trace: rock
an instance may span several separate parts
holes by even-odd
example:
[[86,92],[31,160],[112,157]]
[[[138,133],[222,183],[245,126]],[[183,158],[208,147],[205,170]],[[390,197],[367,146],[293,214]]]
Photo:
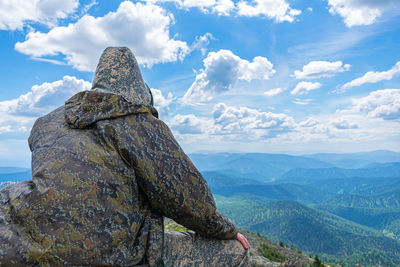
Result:
[[281,266],[281,263],[271,261],[268,259],[264,257],[260,256],[252,256],[250,259],[251,267],[274,267]]
[[[308,267],[313,265],[314,259],[310,258],[309,257],[294,249],[283,247],[270,241],[266,237],[259,235],[243,230],[238,230],[246,237],[249,242],[251,246],[250,252],[250,259],[251,267],[275,267],[279,266],[292,267]],[[168,231],[184,231],[188,229],[178,224],[174,221],[170,219],[166,219],[164,222],[165,230]],[[263,256],[271,256],[271,259]]]

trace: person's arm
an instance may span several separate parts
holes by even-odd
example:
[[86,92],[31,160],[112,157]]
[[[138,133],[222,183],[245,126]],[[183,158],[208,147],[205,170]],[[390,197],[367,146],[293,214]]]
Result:
[[205,180],[176,141],[166,124],[148,114],[137,116],[135,120],[125,122],[130,125],[119,138],[120,152],[124,158],[128,160],[135,170],[137,182],[142,190],[148,198],[152,208],[160,211],[166,216],[203,236],[224,239],[234,239],[238,237],[238,233],[231,220],[218,212],[211,192]]

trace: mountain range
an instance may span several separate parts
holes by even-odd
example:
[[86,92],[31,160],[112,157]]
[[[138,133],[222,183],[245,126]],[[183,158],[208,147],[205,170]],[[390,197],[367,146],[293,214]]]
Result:
[[292,244],[297,248],[318,255],[329,263],[341,263],[345,266],[353,266],[358,263],[364,266],[400,266],[400,153],[388,151],[375,151],[366,153],[340,154],[319,154],[296,156],[277,154],[236,153],[202,154],[191,155],[194,164],[199,167],[214,194],[218,208],[238,225],[244,229],[264,235],[272,240]]
[[[190,158],[203,175],[215,197],[218,208],[243,229],[263,235],[276,242],[281,241],[308,253],[316,254],[326,262],[334,264],[340,263],[346,266],[353,266],[358,263],[364,266],[400,266],[400,153],[388,151],[369,152],[346,154],[317,154],[296,156],[283,154],[239,153],[191,154]],[[29,169],[6,167],[0,167],[0,188],[11,181],[30,179],[31,174]]]

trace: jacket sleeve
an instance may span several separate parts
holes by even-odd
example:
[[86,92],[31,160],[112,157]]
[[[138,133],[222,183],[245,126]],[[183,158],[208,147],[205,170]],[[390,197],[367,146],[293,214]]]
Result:
[[218,212],[213,196],[205,180],[178,144],[167,125],[149,114],[136,116],[135,121],[128,121],[130,127],[125,129],[119,136],[120,155],[134,168],[138,185],[147,197],[152,208],[160,211],[163,215],[168,217],[203,236],[221,239],[235,239],[237,231],[231,220]]

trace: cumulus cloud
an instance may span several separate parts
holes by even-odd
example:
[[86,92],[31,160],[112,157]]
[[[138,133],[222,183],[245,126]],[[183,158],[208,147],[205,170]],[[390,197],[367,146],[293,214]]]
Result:
[[295,17],[301,14],[301,10],[293,9],[289,5],[286,0],[255,0],[251,1],[240,1],[237,6],[238,8],[238,14],[240,15],[252,17],[257,16],[265,16],[271,19],[273,19],[277,22],[281,22],[285,21],[292,22],[294,21]]
[[291,131],[296,128],[296,124],[293,118],[285,114],[260,111],[246,107],[237,107],[229,106],[223,103],[219,103],[214,106],[212,113],[213,118],[211,119],[197,116],[193,114],[183,115],[178,114],[169,121],[171,128],[179,134],[188,135],[202,135],[211,138],[215,138],[218,136],[223,136],[229,139],[249,141],[251,140],[275,138],[280,135]]
[[213,116],[216,134],[235,135],[239,135],[244,139],[271,138],[295,128],[296,124],[293,118],[285,114],[281,113],[264,112],[245,107],[232,107],[220,102],[219,104],[215,105],[213,111]]
[[308,118],[308,119],[299,123],[299,126],[304,127],[312,127],[317,125],[318,123],[319,125],[319,121],[313,118]]
[[291,92],[292,95],[300,95],[307,94],[309,91],[318,89],[319,88],[323,85],[322,84],[318,82],[309,82],[301,81],[303,82],[299,82],[296,86]]
[[173,97],[172,93],[168,93],[167,97],[164,97],[162,94],[161,90],[157,89],[151,88],[151,90],[153,97],[154,102],[154,106],[158,111],[160,116],[168,115],[169,109],[169,107],[171,103],[175,98]]
[[84,90],[88,90],[92,87],[89,82],[69,76],[64,76],[62,80],[49,83],[47,82],[40,85],[34,85],[28,93],[22,95],[15,99],[0,102],[0,111],[4,113],[12,115],[35,116],[43,115],[44,113],[49,111],[53,108],[63,104],[67,98],[80,91]]
[[0,102],[0,112],[3,116],[0,120],[0,132],[25,132],[29,129],[36,118],[49,112],[53,109],[63,104],[69,97],[78,92],[84,90],[88,90],[92,87],[89,82],[69,76],[64,76],[62,80],[55,81],[50,83],[47,82],[39,85],[34,85],[28,93],[21,95],[17,98]]
[[390,80],[392,79],[394,75],[400,74],[400,61],[399,60],[390,70],[386,71],[378,72],[371,71],[366,73],[361,77],[355,79],[343,85],[341,88],[345,90],[353,87],[360,86],[367,83],[375,83],[379,82],[383,80]]
[[[216,13],[219,15],[229,15],[229,14],[234,8],[234,3],[230,0],[199,0],[201,1],[193,0],[171,0],[177,3],[182,8],[188,9],[189,8],[199,8],[202,12],[207,13],[211,12]],[[165,0],[160,0],[163,1]]]
[[326,77],[332,77],[338,72],[348,71],[352,65],[346,64],[343,65],[342,61],[328,62],[330,61],[312,61],[307,64],[308,65],[303,66],[302,71],[298,70],[294,70],[294,75],[296,79],[312,79]]
[[264,93],[265,96],[267,97],[271,97],[279,94],[283,92],[285,90],[281,88],[273,88],[275,89],[271,89],[265,92]]
[[[344,143],[349,143],[370,142],[373,140],[382,140],[385,136],[389,137],[398,136],[398,119],[396,122],[394,113],[391,115],[389,120],[378,120],[371,115],[367,117],[363,113],[368,111],[359,112],[355,106],[353,110],[341,111],[331,114],[322,114],[306,118],[297,123],[292,116],[282,113],[278,113],[266,112],[246,107],[238,107],[226,105],[225,103],[219,103],[214,106],[212,113],[212,118],[204,117],[198,117],[194,114],[184,115],[176,115],[169,124],[179,138],[188,144],[196,140],[196,142],[204,142],[204,144],[216,143],[222,145],[237,141],[258,146],[265,144],[281,144],[285,143],[298,144],[306,144],[310,142]],[[400,89],[396,89],[396,94],[400,94]],[[391,95],[399,100],[398,95]],[[399,113],[399,108],[397,108],[397,113]],[[384,116],[389,116],[386,112]],[[376,109],[372,107],[369,109]]]
[[345,23],[347,27],[362,25],[369,25],[374,23],[378,17],[379,17],[387,10],[397,4],[398,6],[398,0],[371,0],[367,1],[363,0],[328,0],[329,7],[329,12],[332,14],[338,14],[343,18]]
[[173,16],[160,7],[152,4],[134,3],[126,1],[121,3],[116,12],[110,12],[102,17],[95,17],[88,15],[84,16],[76,22],[64,27],[56,27],[52,29],[47,33],[33,31],[27,34],[25,41],[16,43],[15,49],[20,52],[35,57],[56,56],[60,54],[64,55],[66,62],[79,70],[92,71],[96,68],[97,61],[103,49],[108,46],[127,46],[132,49],[138,60],[141,64],[150,65],[157,63],[168,62],[172,62],[179,59],[183,59],[190,50],[186,42],[181,41],[170,38],[169,29],[174,20]]
[[241,16],[253,17],[258,16],[263,16],[272,19],[276,22],[293,22],[296,16],[301,15],[301,10],[293,9],[286,0],[251,0],[247,1],[243,0],[235,3],[231,0],[199,0],[201,1],[193,0],[147,0],[147,2],[155,3],[172,2],[176,3],[178,7],[185,9],[194,8],[199,8],[204,13],[215,13],[221,16],[226,16],[234,14]]
[[229,0],[217,0],[216,3],[217,4],[213,6],[212,11],[218,14],[219,15],[224,15],[226,16],[230,14],[235,8],[233,1]]
[[193,114],[183,115],[179,114],[175,116],[174,116],[169,123],[169,124],[173,130],[178,131],[178,133],[183,134],[201,134],[208,133],[213,128],[212,123],[212,122],[208,120],[203,118],[199,118]]
[[242,59],[234,54],[229,50],[220,50],[217,52],[210,52],[207,57],[203,60],[204,68],[196,76],[195,80],[183,97],[183,102],[188,103],[197,103],[211,100],[216,94],[232,89],[238,80],[244,80],[249,82],[253,80],[268,80],[275,72],[273,65],[267,58],[258,56],[254,58],[252,62]]
[[347,120],[342,118],[332,122],[332,124],[335,128],[344,130],[345,129],[355,129],[359,128],[357,124],[355,123],[350,122]]
[[12,0],[14,1],[6,0],[0,0],[0,30],[21,30],[26,23],[33,22],[38,22],[44,24],[52,25],[56,23],[58,19],[66,18],[67,16],[75,11],[79,4],[79,0],[35,0],[37,1],[29,0]]
[[351,111],[360,112],[366,113],[369,117],[376,118],[381,118],[385,120],[400,120],[400,89],[384,89],[371,92],[368,96],[361,98],[357,99],[353,99],[353,106]]
[[382,123],[376,123],[376,120],[367,119],[363,114],[336,112],[337,113],[315,115],[299,122],[295,130],[287,133],[284,137],[288,141],[298,143],[314,142],[318,140],[318,143],[321,144],[326,142],[330,144],[334,143],[351,144],[362,142],[370,142],[373,140],[379,140],[384,135],[392,136],[396,135],[390,125]]

